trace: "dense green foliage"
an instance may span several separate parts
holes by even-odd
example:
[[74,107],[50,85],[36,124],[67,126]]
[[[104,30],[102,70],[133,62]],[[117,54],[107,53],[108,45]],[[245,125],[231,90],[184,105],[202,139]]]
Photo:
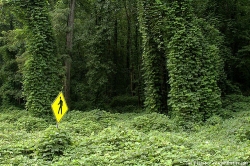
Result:
[[28,1],[24,3],[21,1],[20,8],[24,9],[25,16],[24,21],[30,36],[27,42],[27,58],[24,65],[23,76],[23,84],[24,94],[26,101],[26,108],[35,114],[40,115],[48,114],[50,111],[50,106],[51,102],[61,88],[59,76],[60,76],[60,71],[62,67],[57,55],[57,50],[52,28],[49,18],[46,2],[44,1]]
[[[49,106],[58,92],[63,86],[63,82],[67,80],[71,94],[70,103],[72,109],[112,108],[121,112],[137,109],[144,103],[144,108],[149,112],[156,112],[170,115],[182,121],[204,121],[214,114],[221,104],[221,97],[233,93],[248,95],[249,75],[249,61],[248,57],[249,51],[249,15],[248,11],[250,4],[245,0],[235,1],[231,0],[218,2],[214,0],[195,1],[191,0],[179,1],[164,0],[144,1],[140,0],[104,1],[89,0],[77,1],[74,10],[74,26],[69,25],[69,15],[72,6],[70,1],[61,0],[40,1],[2,1],[0,2],[1,13],[0,29],[1,33],[0,40],[0,97],[2,105],[26,106],[27,110],[38,115],[49,113]],[[61,66],[70,52],[71,68]],[[68,32],[73,32],[72,48],[68,48]],[[126,101],[119,106],[115,102],[124,96]],[[130,101],[135,101],[131,106]]]
[[[169,73],[170,94],[169,92],[170,99],[169,104],[172,108],[173,114],[184,121],[188,120],[197,121],[203,120],[204,121],[213,114],[213,110],[220,107],[220,91],[217,84],[219,77],[219,67],[220,61],[218,48],[215,42],[212,44],[208,37],[217,31],[213,27],[204,22],[204,20],[197,18],[194,14],[190,1],[182,1],[177,3],[173,3],[170,7],[173,13],[170,13],[169,30],[173,31],[169,40],[168,46],[169,52],[167,56],[167,65]],[[203,33],[207,35],[207,39],[206,37]]]
[[[246,165],[250,165],[250,104],[249,94],[250,86],[250,28],[250,0],[122,0],[118,1],[102,0],[47,0],[0,0],[0,131],[0,165],[195,165],[228,165],[228,163]],[[59,91],[64,89],[72,110],[82,110],[68,112],[57,130],[49,107]]]
[[45,160],[54,160],[52,159],[56,156],[62,156],[65,149],[70,145],[71,145],[71,141],[70,137],[65,131],[55,130],[54,126],[46,129],[44,135],[40,141],[38,143],[36,147],[36,152],[39,157]]
[[0,93],[2,101],[2,104],[7,106],[14,105],[21,105],[22,93],[21,89],[22,83],[22,76],[20,72],[19,71],[18,64],[16,58],[16,57],[20,57],[24,51],[24,43],[25,35],[24,30],[20,29],[16,29],[11,31],[3,33],[3,37],[1,39],[1,43],[2,41],[4,45],[0,47],[0,49],[2,62],[0,75],[1,81]]
[[2,77],[4,81],[1,87],[3,94],[2,98],[4,106],[10,102],[14,103],[13,99],[19,100],[19,105],[22,97],[25,101],[26,109],[38,116],[50,113],[50,104],[53,99],[61,88],[61,81],[59,77],[62,75],[62,66],[57,54],[57,49],[52,27],[49,16],[48,9],[48,4],[44,1],[28,1],[24,2],[16,0],[18,1],[7,1],[3,11],[4,12],[8,13],[8,8],[10,11],[10,15],[15,18],[11,20],[18,28],[21,24],[23,29],[15,29],[13,24],[9,31],[3,33],[3,40],[5,45],[1,47],[3,51],[2,57],[5,63],[2,67]]
[[[220,90],[218,86],[219,75],[222,64],[219,54],[220,35],[217,29],[204,19],[197,17],[192,7],[192,1],[174,1],[165,5],[159,1],[138,1],[138,8],[140,28],[142,34],[143,62],[145,89],[145,106],[146,110],[156,112],[166,113],[167,102],[171,109],[171,114],[179,119],[183,122],[192,120],[196,121],[205,120],[213,115],[213,110],[220,107]],[[168,93],[168,88],[167,81],[171,87]],[[169,92],[169,102],[166,96]]]
[[165,50],[163,40],[163,32],[160,26],[163,26],[162,13],[157,3],[149,0],[150,1],[138,1],[140,30],[142,34],[142,41],[143,53],[142,57],[143,61],[143,65],[144,75],[143,73],[145,84],[145,100],[144,104],[147,111],[151,112],[155,112],[166,113],[167,106],[166,104],[167,100],[166,95],[167,97],[167,93],[166,84],[167,84],[166,75]]
[[[206,123],[202,124],[196,123],[190,124],[189,129],[184,131],[181,126],[177,125],[175,121],[162,114],[156,113],[139,113],[113,114],[100,110],[94,110],[86,112],[74,111],[69,112],[59,125],[59,130],[50,122],[46,122],[41,118],[36,118],[36,125],[34,122],[34,117],[30,116],[27,111],[19,110],[6,110],[2,111],[0,119],[0,128],[2,132],[0,134],[0,165],[110,165],[170,165],[196,165],[199,163],[218,166],[224,162],[237,163],[247,166],[250,162],[250,148],[249,144],[250,138],[249,117],[250,99],[239,96],[231,96],[226,98],[223,102],[224,108],[219,110],[222,115],[215,115],[208,119]],[[33,124],[37,127],[31,129],[29,124]],[[228,114],[222,114],[223,111]],[[17,126],[23,126],[18,129]]]

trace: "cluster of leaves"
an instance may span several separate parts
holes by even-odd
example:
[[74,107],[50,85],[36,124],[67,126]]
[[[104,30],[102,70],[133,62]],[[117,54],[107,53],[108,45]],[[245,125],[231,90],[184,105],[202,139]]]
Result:
[[67,122],[63,122],[62,125],[64,125],[67,130],[70,130],[74,132],[78,135],[86,136],[90,136],[91,134],[100,132],[100,131],[109,126],[115,125],[114,124],[115,120],[117,117],[105,111],[97,109],[98,110],[94,110],[87,112],[81,113],[83,112],[78,111],[74,111],[74,114],[71,114],[65,118]]
[[55,126],[51,126],[44,131],[44,135],[40,141],[38,143],[36,148],[36,152],[38,156],[45,160],[54,160],[52,159],[56,156],[61,156],[64,154],[64,150],[69,146],[72,144],[71,139],[67,132],[62,130],[55,129]]
[[166,115],[162,115],[157,113],[149,113],[151,114],[146,114],[141,116],[135,117],[131,123],[132,126],[136,129],[140,131],[147,132],[154,131],[156,130],[162,132],[177,130],[179,130],[178,129],[177,125],[173,123],[173,121],[169,119]]
[[32,116],[27,116],[23,117],[17,117],[17,119],[15,123],[13,124],[16,124],[17,128],[21,130],[26,130],[27,132],[31,132],[43,130],[47,128],[48,126],[48,125],[45,119],[39,118]]
[[138,103],[138,98],[137,96],[133,96],[123,95],[125,96],[120,96],[114,97],[110,103],[110,108],[111,106],[112,110],[122,113],[129,112],[134,112],[136,108],[139,108]]

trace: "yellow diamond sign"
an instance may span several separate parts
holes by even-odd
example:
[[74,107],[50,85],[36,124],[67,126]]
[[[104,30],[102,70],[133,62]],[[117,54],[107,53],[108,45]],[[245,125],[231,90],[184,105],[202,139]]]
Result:
[[62,92],[60,92],[54,101],[51,105],[52,110],[56,119],[57,123],[59,123],[62,118],[68,110],[68,107],[65,99]]

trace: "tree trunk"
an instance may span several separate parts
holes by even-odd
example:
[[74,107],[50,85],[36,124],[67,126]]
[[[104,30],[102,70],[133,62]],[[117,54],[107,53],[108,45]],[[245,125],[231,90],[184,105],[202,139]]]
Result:
[[130,15],[131,17],[131,12],[130,12],[128,7],[127,6],[129,2],[127,2],[127,0],[124,1],[124,6],[126,14],[127,20],[127,41],[126,45],[127,51],[127,55],[126,59],[127,63],[127,68],[129,72],[130,78],[130,87],[131,95],[134,96],[134,92],[133,94],[134,89],[133,82],[134,82],[133,75],[134,75],[131,63],[131,19]]
[[168,102],[167,104],[168,97],[167,99],[169,88],[168,90],[168,85],[167,83],[168,79],[168,75],[166,63],[166,58],[164,52],[162,52],[162,61],[161,68],[162,66],[161,73],[162,71],[162,76],[161,80],[162,78],[161,93],[162,93],[161,96],[161,101],[162,99],[161,103],[162,103],[161,113],[166,114],[168,114]]
[[70,0],[70,7],[69,5],[70,10],[68,18],[67,27],[68,28],[66,36],[66,43],[67,53],[68,55],[65,60],[65,77],[64,88],[65,98],[67,102],[69,109],[71,105],[70,96],[70,76],[71,66],[72,58],[71,60],[72,55],[73,39],[74,20],[74,16],[75,6],[76,0]]
[[[118,61],[118,59],[117,61],[118,53],[118,21],[116,17],[115,21],[114,30],[114,46],[113,57],[113,61],[116,66]],[[115,96],[117,95],[117,76],[116,78],[117,73],[115,73],[115,75],[113,79],[113,86],[112,95]],[[116,69],[117,71],[117,68]]]
[[140,49],[138,48],[140,48],[139,39],[139,29],[138,25],[136,25],[135,30],[135,42],[136,56],[138,57],[137,60],[137,68],[138,66],[137,72],[138,70],[137,78],[137,82],[136,86],[137,92],[138,102],[138,106],[140,107],[142,106],[141,97],[141,75],[140,70],[141,72],[140,64],[141,66],[141,56],[138,55],[141,55]]

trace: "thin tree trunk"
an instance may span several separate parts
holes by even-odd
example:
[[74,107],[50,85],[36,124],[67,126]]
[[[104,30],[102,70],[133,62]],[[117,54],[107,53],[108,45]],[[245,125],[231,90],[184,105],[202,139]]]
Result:
[[[113,57],[113,61],[116,66],[117,66],[118,49],[118,21],[116,17],[115,21],[114,30],[114,46]],[[117,84],[116,86],[117,82],[117,78],[118,77],[114,76],[113,81],[113,91],[112,89],[113,93],[113,96],[116,96],[117,94]],[[115,75],[117,75],[116,72]]]
[[140,51],[139,47],[140,49],[139,38],[139,30],[138,25],[136,25],[135,32],[135,36],[136,56],[138,57],[137,60],[137,65],[138,67],[137,71],[138,69],[137,80],[138,80],[137,83],[136,87],[137,89],[138,102],[138,106],[141,107],[141,90],[140,92],[141,86],[141,75],[140,71],[141,71],[140,67],[141,63],[140,56],[138,55],[141,55]]
[[134,80],[133,79],[133,70],[131,64],[131,18],[130,16],[131,14],[128,7],[127,8],[127,4],[130,2],[127,2],[127,0],[124,1],[124,6],[126,14],[127,20],[127,41],[126,45],[127,51],[127,59],[126,57],[127,63],[127,69],[129,70],[130,80],[130,87],[131,95],[134,96],[133,89],[134,89],[133,84]]
[[162,106],[161,113],[168,114],[168,108],[167,104],[168,105],[167,101],[168,99],[167,100],[168,90],[168,84],[167,86],[168,75],[166,63],[166,58],[164,52],[161,54],[163,55],[162,58],[162,65],[161,63],[162,70],[161,68],[162,72],[161,70],[162,74],[162,78],[161,93],[162,93],[161,95],[161,99],[162,101],[161,100]]
[[72,55],[73,39],[74,20],[74,15],[76,0],[70,0],[70,7],[69,5],[70,10],[68,18],[68,21],[67,25],[68,29],[66,36],[66,46],[68,54],[68,55],[65,60],[65,68],[66,72],[65,74],[66,76],[64,84],[64,88],[65,98],[67,102],[69,109],[71,105],[70,96],[70,79],[71,73],[70,75],[71,70],[71,66],[72,58],[71,60]]

